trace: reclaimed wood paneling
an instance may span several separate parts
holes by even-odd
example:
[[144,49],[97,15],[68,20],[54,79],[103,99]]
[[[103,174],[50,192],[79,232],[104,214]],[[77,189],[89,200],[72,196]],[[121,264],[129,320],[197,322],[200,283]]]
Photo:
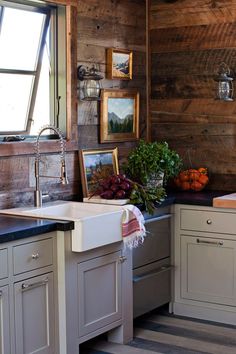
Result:
[[[68,93],[70,97],[70,103],[68,107],[68,115],[72,117],[71,124],[68,128],[70,135],[74,141],[67,144],[66,160],[69,184],[64,187],[56,180],[42,178],[40,182],[42,191],[49,194],[49,199],[61,199],[82,198],[82,193],[79,172],[78,156],[77,151],[69,152],[78,148],[103,148],[114,147],[114,144],[99,144],[98,136],[99,126],[99,111],[97,102],[78,102],[76,95],[76,67],[80,64],[86,65],[97,64],[104,75],[106,70],[106,48],[111,47],[127,48],[134,51],[134,79],[129,82],[122,82],[118,80],[103,80],[104,88],[115,87],[131,87],[140,89],[141,93],[142,105],[140,112],[142,132],[145,134],[145,64],[145,0],[50,0],[51,3],[67,4],[68,8],[67,15],[67,22],[74,30],[68,33],[67,47],[71,68],[68,64]],[[8,155],[0,158],[0,208],[16,207],[22,205],[33,205],[34,177],[33,157],[34,152],[33,144],[23,143],[1,144],[1,155]],[[58,156],[54,154],[59,150],[58,142],[50,142],[50,149],[45,141],[40,147],[42,154],[49,151],[51,152],[49,156],[42,157],[50,162],[50,173],[58,175]],[[123,144],[119,144],[120,158],[121,163],[135,142],[129,142]],[[79,131],[79,143],[77,143],[77,135]],[[79,113],[77,117],[77,105]]]
[[155,0],[151,0],[151,28],[161,28],[178,27],[187,26],[204,25],[235,22],[236,18],[236,5],[234,0],[209,0],[191,0],[173,1]]
[[[102,84],[103,88],[136,88],[140,93],[141,102],[140,107],[140,125],[143,136],[145,136],[146,106],[146,55],[145,18],[146,0],[79,0],[78,13],[78,65],[90,66],[94,63],[104,77]],[[136,141],[123,143],[99,144],[100,114],[100,107],[99,103],[93,102],[84,102],[78,101],[78,115],[79,149],[95,148],[102,149],[118,147],[120,163],[121,163],[130,150],[136,145]],[[112,47],[131,50],[133,51],[133,79],[129,81],[119,80],[108,80],[106,77],[106,49]]]
[[231,69],[231,73],[235,78],[236,58],[236,1],[221,0],[217,1],[199,0],[165,1],[161,0],[151,0],[150,13],[150,32],[151,82],[150,117],[151,122],[152,140],[165,140],[181,154],[187,166],[205,166],[209,168],[211,181],[209,188],[235,190],[236,186],[236,101],[226,102],[215,100],[217,84],[214,80],[221,62],[227,63]]

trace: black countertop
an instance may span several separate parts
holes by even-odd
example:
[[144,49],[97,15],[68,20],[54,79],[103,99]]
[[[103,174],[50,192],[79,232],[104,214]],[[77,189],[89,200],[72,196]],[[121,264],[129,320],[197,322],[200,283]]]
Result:
[[74,222],[70,221],[55,221],[42,219],[38,219],[26,217],[7,215],[0,214],[0,243],[7,242],[19,239],[38,235],[54,231],[66,231],[74,229]]
[[[65,231],[72,230],[74,227],[74,223],[69,221],[56,221],[50,220],[8,215],[0,214],[0,243],[7,242],[19,239],[38,235],[58,230]],[[212,206],[213,198],[219,196],[230,194],[230,192],[220,191],[206,191],[199,192],[184,192],[168,191],[165,201],[160,204],[155,205],[159,207],[175,204],[201,205],[204,206]]]
[[171,191],[167,192],[167,197],[163,204],[168,203],[168,205],[173,204],[183,204],[194,205],[209,206],[213,206],[213,198],[229,194],[232,192],[219,191],[205,190],[200,192],[188,191]]

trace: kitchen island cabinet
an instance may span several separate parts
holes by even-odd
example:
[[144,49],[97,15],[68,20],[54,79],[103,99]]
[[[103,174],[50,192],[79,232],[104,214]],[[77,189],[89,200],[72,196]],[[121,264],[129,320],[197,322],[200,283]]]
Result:
[[236,284],[235,280],[236,268],[236,212],[232,209],[228,210],[215,208],[189,205],[175,205],[174,209],[175,213],[174,248],[175,279],[173,308],[175,314],[194,317],[226,323],[236,324]]

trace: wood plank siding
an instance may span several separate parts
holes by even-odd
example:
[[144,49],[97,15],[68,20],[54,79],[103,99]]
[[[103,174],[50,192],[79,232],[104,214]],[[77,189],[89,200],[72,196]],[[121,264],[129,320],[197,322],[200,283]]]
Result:
[[150,21],[149,28],[150,40],[151,86],[150,113],[151,140],[167,140],[184,158],[186,165],[205,166],[209,168],[211,179],[210,188],[215,189],[234,190],[236,186],[236,150],[235,146],[236,136],[236,101],[230,102],[215,101],[216,93],[216,83],[213,78],[217,75],[218,66],[222,62],[227,63],[232,70],[232,74],[235,78],[236,70],[236,4],[234,0],[221,0],[217,1],[199,0],[165,1],[161,0],[150,0]]
[[[146,4],[145,0],[105,0],[101,1],[97,0],[79,1],[78,9],[78,65],[84,65],[90,67],[94,63],[104,77],[102,84],[103,88],[136,88],[140,93],[140,128],[141,136],[145,137],[146,131],[146,52],[145,41],[146,43],[145,30],[146,23],[145,14]],[[119,152],[119,160],[122,161],[128,153],[136,144],[136,142],[110,143],[100,144],[99,139],[99,103],[95,102],[86,102],[78,101],[78,118],[79,148],[83,149],[92,148],[96,148],[103,149],[118,146]],[[133,51],[133,79],[129,81],[119,80],[108,80],[106,77],[106,52],[107,48],[112,48],[127,49]]]
[[[106,65],[106,48],[113,47],[132,50],[134,67],[132,81],[109,80],[103,79],[103,87],[137,88],[140,92],[141,98],[141,107],[140,114],[142,135],[145,135],[146,106],[145,45],[145,0],[52,0],[48,2],[61,4],[67,6],[67,23],[72,30],[67,33],[67,52],[68,56],[67,67],[67,89],[69,97],[67,108],[67,113],[70,118],[68,122],[69,141],[67,143],[67,149],[66,160],[68,173],[69,185],[63,187],[58,180],[50,179],[41,179],[41,188],[44,193],[48,193],[51,199],[69,199],[74,198],[81,201],[82,191],[79,172],[78,149],[93,148],[107,148],[119,146],[119,153],[121,162],[135,144],[131,142],[116,144],[99,144],[99,108],[97,102],[78,102],[76,89],[77,83],[76,70],[77,66],[82,64],[88,66],[96,63],[105,77]],[[34,179],[31,173],[34,173],[33,164],[34,147],[32,143],[21,142],[23,143],[0,143],[0,208],[13,207],[23,205],[33,205]],[[60,174],[59,164],[55,162],[58,156],[57,151],[61,148],[57,142],[45,142],[40,145],[40,150],[43,154],[44,163],[50,165],[50,174],[56,175]]]

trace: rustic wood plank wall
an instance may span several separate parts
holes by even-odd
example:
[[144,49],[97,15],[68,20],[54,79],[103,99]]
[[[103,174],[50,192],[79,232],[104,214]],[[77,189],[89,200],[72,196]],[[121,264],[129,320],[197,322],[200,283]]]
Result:
[[[103,88],[114,87],[128,87],[137,88],[141,95],[141,133],[145,135],[145,121],[146,117],[145,100],[145,0],[73,0],[69,0],[72,5],[78,2],[78,13],[70,20],[79,22],[76,36],[72,35],[75,40],[72,44],[72,51],[78,46],[78,64],[98,64],[105,77],[106,64],[105,53],[107,47],[114,47],[133,50],[134,54],[134,79],[130,82],[103,79]],[[9,156],[0,158],[0,208],[16,207],[22,205],[33,205],[34,179],[33,172],[33,156],[34,150],[32,145],[32,154],[26,155],[16,147],[20,145],[11,145],[13,149]],[[116,144],[99,144],[98,134],[99,130],[98,104],[93,102],[87,103],[78,102],[78,122],[70,127],[72,136],[77,128],[79,133],[79,143],[78,148],[108,148],[119,145],[120,161],[136,143],[131,142]],[[44,192],[49,194],[51,199],[68,199],[76,197],[81,200],[82,194],[79,172],[79,164],[77,152],[70,151],[66,155],[69,185],[63,187],[58,180],[41,179],[41,187]],[[44,161],[50,165],[51,172],[54,176],[59,174],[59,166],[57,162],[57,154],[52,153],[44,157]],[[63,5],[69,1],[60,0]]]
[[[102,81],[103,88],[136,88],[139,90],[141,99],[140,108],[140,133],[144,138],[146,126],[145,122],[146,118],[146,81],[145,64],[146,60],[145,53],[145,0],[79,0],[78,13],[78,65],[83,65],[91,67],[94,63],[105,78]],[[78,117],[79,149],[97,148],[100,149],[112,148],[118,145],[120,164],[133,146],[137,145],[136,142],[112,143],[99,144],[99,104],[96,102],[84,102],[78,101]],[[119,80],[108,80],[106,77],[106,48],[116,48],[133,50],[133,79],[129,81]]]
[[227,63],[232,70],[232,74],[236,77],[236,2],[232,0],[150,0],[150,39],[151,73],[151,108],[150,113],[152,140],[167,140],[172,148],[176,149],[183,157],[187,166],[191,162],[193,166],[208,166],[211,176],[210,189],[236,190],[236,102],[224,102],[215,100],[216,92],[216,84],[214,77],[221,62]]

